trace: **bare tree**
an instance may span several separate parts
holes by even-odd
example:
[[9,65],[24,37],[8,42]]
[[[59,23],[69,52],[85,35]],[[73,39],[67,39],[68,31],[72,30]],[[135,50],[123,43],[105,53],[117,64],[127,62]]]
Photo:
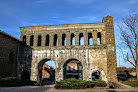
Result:
[[128,62],[134,66],[136,70],[137,78],[138,81],[138,14],[133,14],[135,15],[130,15],[124,18],[121,25],[118,25],[119,28],[121,33],[121,38],[124,43],[125,48],[126,46],[127,51],[123,52],[125,51],[122,50],[124,60],[127,62]]

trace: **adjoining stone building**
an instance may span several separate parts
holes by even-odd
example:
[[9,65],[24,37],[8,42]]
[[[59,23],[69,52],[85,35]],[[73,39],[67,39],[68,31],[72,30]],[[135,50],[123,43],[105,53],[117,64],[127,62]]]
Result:
[[17,75],[17,62],[18,50],[19,52],[18,47],[20,43],[19,39],[16,38],[0,30],[0,78],[9,77],[16,77]]
[[[53,60],[55,63],[56,67],[55,71],[55,75],[56,81],[59,81],[65,79],[64,74],[65,67],[70,61],[75,60],[80,61],[82,65],[82,79],[85,80],[92,80],[92,73],[98,71],[100,72],[100,79],[109,82],[107,81],[112,81],[116,82],[117,81],[116,76],[116,70],[117,64],[116,60],[115,41],[114,33],[113,18],[112,16],[106,16],[101,23],[91,23],[75,24],[53,25],[43,26],[21,27],[20,26],[21,33],[20,40],[23,41],[26,46],[21,48],[20,49],[20,54],[18,60],[18,77],[21,77],[22,71],[25,70],[29,71],[31,80],[34,81],[40,82],[40,72],[42,69],[42,65],[49,60]],[[84,44],[80,42],[82,42],[81,38],[84,38]],[[74,38],[75,42],[72,42]],[[90,39],[92,39],[92,42],[90,42]]]

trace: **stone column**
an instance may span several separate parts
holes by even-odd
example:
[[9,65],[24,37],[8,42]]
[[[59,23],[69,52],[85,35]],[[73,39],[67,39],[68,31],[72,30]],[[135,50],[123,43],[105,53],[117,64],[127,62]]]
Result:
[[73,35],[75,35],[75,46],[78,46],[79,44],[79,33],[77,32]]
[[105,32],[104,29],[101,33],[101,44],[106,44],[105,36]]
[[53,44],[54,40],[54,36],[53,33],[50,33],[49,38],[50,36],[49,42],[49,46],[53,46],[54,42]]
[[87,46],[88,44],[88,33],[86,32],[82,33],[84,34],[84,45]]
[[26,35],[26,45],[30,46],[30,35]]
[[97,30],[94,30],[92,33],[93,41],[93,45],[97,45]]
[[40,35],[43,37],[41,39],[42,45],[40,45],[44,47],[45,45],[46,38],[45,40],[46,36],[45,34]]
[[20,41],[23,41],[23,35],[21,33],[20,37]]
[[62,46],[62,33],[58,33],[58,46]]
[[37,46],[38,39],[38,35],[36,33],[34,36],[34,46]]
[[66,46],[70,46],[71,42],[71,37],[69,32],[67,32],[66,35]]

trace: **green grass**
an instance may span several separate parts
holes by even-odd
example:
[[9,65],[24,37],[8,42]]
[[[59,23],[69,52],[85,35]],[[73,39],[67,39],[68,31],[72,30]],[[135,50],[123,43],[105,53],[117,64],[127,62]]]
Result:
[[133,87],[138,87],[138,81],[122,81],[121,83],[132,86]]

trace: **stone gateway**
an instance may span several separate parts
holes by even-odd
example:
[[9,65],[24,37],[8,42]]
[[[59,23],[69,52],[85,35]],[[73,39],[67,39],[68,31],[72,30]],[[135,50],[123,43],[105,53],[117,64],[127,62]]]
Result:
[[55,77],[56,81],[59,81],[65,79],[64,76],[64,69],[65,69],[64,65],[68,62],[72,60],[76,60],[80,62],[82,66],[82,79],[85,80],[92,80],[92,74],[97,71],[101,72],[100,73],[100,79],[105,81],[108,82],[110,81],[117,82],[117,77],[116,70],[117,64],[116,60],[115,39],[114,34],[113,17],[111,16],[106,16],[101,23],[91,23],[75,24],[53,25],[43,26],[21,27],[20,26],[21,33],[20,40],[23,41],[22,46],[20,46],[20,52],[18,56],[18,77],[21,78],[22,74],[22,72],[27,70],[29,72],[31,81],[35,81],[40,82],[40,77],[42,69],[42,65],[49,60],[53,60],[54,61],[56,66],[55,73]]

